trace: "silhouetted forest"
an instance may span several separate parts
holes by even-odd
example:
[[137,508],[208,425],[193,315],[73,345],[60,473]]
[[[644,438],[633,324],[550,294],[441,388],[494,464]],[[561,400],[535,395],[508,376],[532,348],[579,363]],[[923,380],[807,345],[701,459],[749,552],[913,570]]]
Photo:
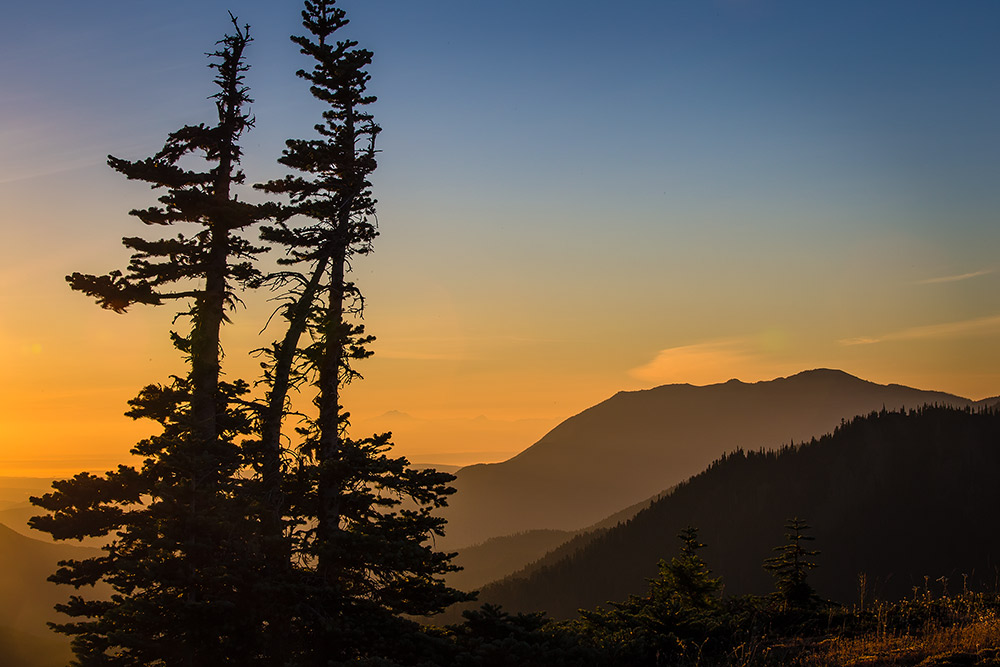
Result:
[[657,560],[673,551],[674,536],[687,525],[697,526],[707,546],[703,555],[723,581],[727,595],[764,594],[773,582],[760,565],[781,538],[783,522],[792,515],[808,517],[817,540],[819,566],[811,578],[822,596],[847,603],[859,597],[859,575],[864,575],[867,595],[898,600],[925,583],[925,577],[947,577],[953,588],[963,584],[995,590],[1000,564],[1000,534],[990,528],[1000,495],[996,474],[1000,467],[1000,415],[995,408],[964,409],[926,407],[906,412],[884,411],[853,419],[822,438],[772,451],[736,451],[723,457],[628,522],[605,533],[557,563],[524,572],[482,589],[480,599],[516,611],[543,610],[558,618],[571,618],[577,611],[642,592],[647,579],[655,574]]
[[627,667],[661,666],[772,667],[793,665],[816,667],[915,665],[934,667],[973,665],[994,667],[1000,663],[1000,596],[971,590],[965,581],[959,589],[948,593],[946,580],[927,580],[908,597],[893,602],[864,596],[848,606],[822,599],[810,580],[818,565],[818,552],[808,524],[798,517],[786,521],[783,541],[774,547],[762,565],[772,576],[772,592],[766,595],[723,596],[723,582],[702,556],[704,546],[695,527],[682,529],[673,557],[660,559],[656,571],[639,594],[593,609],[581,610],[576,620],[548,621],[542,613],[512,614],[491,603],[463,613],[464,623],[428,630],[439,651],[428,663],[482,666],[523,665],[527,666],[580,665]]

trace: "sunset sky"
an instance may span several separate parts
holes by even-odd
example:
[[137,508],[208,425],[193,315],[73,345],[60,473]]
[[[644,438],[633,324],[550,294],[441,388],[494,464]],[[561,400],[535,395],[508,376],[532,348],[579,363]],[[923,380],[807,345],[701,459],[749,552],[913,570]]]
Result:
[[[558,422],[616,393],[674,382],[757,381],[818,367],[838,368],[870,380],[949,392],[976,399],[1000,392],[1000,3],[898,0],[770,3],[758,0],[586,1],[353,0],[342,4],[352,21],[346,33],[376,54],[370,87],[381,127],[379,168],[373,178],[381,232],[374,255],[357,261],[355,278],[368,298],[366,324],[380,340],[345,402],[359,428],[393,428],[400,452],[419,462],[458,464],[504,459],[531,444]],[[184,371],[168,340],[171,308],[136,308],[124,316],[106,312],[66,287],[65,274],[123,268],[128,258],[118,239],[146,231],[126,211],[153,204],[156,193],[109,170],[106,154],[136,160],[158,151],[167,133],[189,123],[213,122],[211,73],[204,55],[229,28],[227,8],[252,27],[248,82],[258,126],[243,141],[251,183],[284,174],[275,161],[287,137],[308,137],[320,110],[293,71],[311,65],[286,38],[301,33],[297,2],[214,0],[57,2],[6,4],[0,27],[0,474],[58,475],[113,466],[151,426],[124,419],[125,402],[142,386]],[[270,310],[262,294],[235,315],[225,341],[228,376],[254,378],[256,362],[246,354],[278,334],[261,330]]]

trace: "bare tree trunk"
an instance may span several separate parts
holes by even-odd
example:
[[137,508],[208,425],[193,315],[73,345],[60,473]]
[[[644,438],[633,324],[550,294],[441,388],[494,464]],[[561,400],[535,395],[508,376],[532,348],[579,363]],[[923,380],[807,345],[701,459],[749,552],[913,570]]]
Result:
[[285,499],[282,491],[281,432],[293,366],[300,339],[306,329],[310,313],[329,263],[329,252],[325,248],[318,257],[308,282],[293,305],[288,327],[277,351],[274,364],[272,386],[267,396],[267,402],[261,418],[261,442],[263,453],[261,476],[264,513],[262,520],[263,535],[266,542],[265,555],[271,568],[280,568],[289,565],[290,545],[283,539],[282,526]]
[[340,525],[340,477],[338,461],[342,456],[342,440],[340,394],[342,372],[344,368],[347,325],[344,320],[346,245],[338,242],[331,261],[331,276],[328,292],[327,317],[323,327],[325,346],[319,372],[319,394],[317,398],[319,435],[318,457],[319,465],[317,531],[319,550],[318,570],[322,576],[329,576],[332,569],[328,550]]

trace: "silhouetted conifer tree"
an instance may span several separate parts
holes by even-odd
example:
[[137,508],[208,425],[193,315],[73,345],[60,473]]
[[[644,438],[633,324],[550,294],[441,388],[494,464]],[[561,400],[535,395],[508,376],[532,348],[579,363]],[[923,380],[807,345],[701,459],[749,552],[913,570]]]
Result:
[[804,542],[814,541],[814,537],[804,534],[810,527],[803,520],[796,517],[789,520],[785,526],[788,531],[785,535],[786,543],[773,549],[779,554],[765,560],[764,568],[772,572],[775,579],[777,594],[784,603],[794,607],[806,607],[818,601],[816,593],[807,581],[808,572],[818,566],[810,559],[819,554],[819,551],[806,549]]
[[704,560],[697,551],[706,546],[698,540],[698,529],[688,525],[678,536],[682,543],[680,553],[669,562],[662,559],[659,563],[659,577],[650,582],[650,592],[653,597],[672,597],[682,608],[707,610],[718,603],[718,595],[721,585],[719,578],[711,577],[711,572]]
[[580,610],[585,633],[605,646],[618,646],[629,664],[670,664],[674,661],[695,655],[719,623],[721,581],[715,578],[697,551],[705,546],[698,541],[697,529],[687,526],[678,536],[682,543],[680,553],[669,561],[660,559],[658,576],[650,580],[647,596],[632,596],[622,603],[612,603],[612,609]]
[[[110,540],[100,557],[65,563],[51,580],[79,587],[104,581],[115,590],[110,602],[75,596],[59,609],[75,620],[57,625],[55,630],[72,636],[77,665],[248,665],[258,659],[257,631],[260,625],[252,583],[258,579],[259,547],[247,511],[248,493],[238,474],[245,460],[237,438],[250,432],[251,422],[239,407],[246,383],[220,380],[220,330],[229,310],[238,300],[236,288],[257,276],[251,258],[261,250],[237,234],[271,214],[271,207],[239,202],[231,189],[241,182],[239,137],[254,124],[244,108],[250,100],[244,81],[244,50],[251,39],[248,26],[241,28],[233,17],[234,33],[225,36],[214,53],[217,123],[186,126],[170,134],[161,152],[138,162],[109,157],[110,166],[131,180],[141,180],[165,191],[156,206],[130,212],[148,226],[194,226],[194,231],[154,240],[131,237],[122,242],[134,252],[126,270],[98,276],[75,273],[67,279],[72,288],[94,297],[101,306],[121,313],[135,303],[159,305],[176,299],[186,303],[191,326],[187,334],[171,332],[173,344],[188,359],[189,370],[163,385],[147,385],[130,404],[129,416],[157,421],[162,432],[138,443],[132,452],[144,459],[141,467],[122,466],[100,477],[84,473],[54,484],[55,491],[32,501],[51,513],[32,519],[32,525],[61,539],[103,536]],[[181,160],[187,156],[201,157],[202,168]]]
[[[372,354],[366,347],[374,340],[359,322],[364,303],[359,289],[349,278],[352,258],[369,253],[377,231],[369,177],[376,167],[375,141],[380,129],[369,110],[374,98],[365,92],[372,52],[357,48],[357,41],[333,39],[336,32],[348,24],[344,11],[328,0],[305,1],[302,23],[310,35],[291,38],[315,64],[297,74],[309,83],[312,94],[327,105],[315,139],[291,139],[279,161],[297,173],[259,186],[266,191],[287,196],[289,202],[279,223],[263,230],[264,239],[287,249],[281,262],[290,269],[271,276],[272,283],[285,291],[286,300],[280,311],[286,324],[284,336],[265,351],[264,377],[268,390],[261,416],[261,469],[271,509],[265,524],[274,538],[267,560],[279,569],[289,562],[290,636],[296,661],[310,665],[394,653],[391,640],[416,628],[399,614],[431,614],[466,596],[444,585],[442,575],[455,569],[448,554],[436,553],[426,542],[443,531],[444,520],[431,513],[445,504],[453,476],[431,470],[413,470],[404,458],[389,458],[390,434],[354,439],[348,434],[348,414],[340,404],[343,386],[360,377],[351,364]],[[312,386],[316,411],[298,428],[302,445],[293,451],[282,448],[281,429],[291,387]],[[287,533],[292,539],[285,543],[278,534]]]
[[[292,38],[316,62],[311,72],[299,71],[315,97],[328,104],[315,139],[289,141],[281,162],[298,173],[260,187],[288,198],[284,207],[239,203],[231,190],[243,180],[238,139],[254,122],[242,109],[250,100],[243,82],[247,27],[225,37],[216,53],[218,124],[187,126],[173,133],[156,156],[135,162],[109,157],[109,165],[126,176],[165,190],[157,206],[130,212],[148,225],[197,224],[196,232],[155,240],[127,237],[124,242],[134,253],[127,269],[102,276],[72,274],[71,287],[95,298],[101,306],[122,313],[135,303],[158,305],[175,299],[188,302],[189,333],[170,332],[174,344],[188,359],[189,371],[164,385],[148,385],[131,404],[130,417],[157,420],[163,431],[133,448],[145,460],[140,468],[123,466],[100,477],[86,474],[55,484],[55,492],[32,500],[52,513],[35,518],[32,524],[59,539],[106,536],[111,539],[102,557],[67,563],[52,579],[79,587],[105,580],[116,592],[109,602],[76,596],[60,609],[75,619],[56,628],[72,636],[79,665],[326,665],[362,659],[410,659],[415,644],[429,639],[407,615],[432,614],[468,596],[444,585],[452,554],[437,553],[428,542],[443,531],[444,520],[432,514],[453,491],[448,474],[410,468],[405,458],[389,458],[390,434],[352,439],[340,400],[342,387],[359,376],[350,364],[371,354],[366,346],[373,341],[358,321],[363,307],[362,294],[348,278],[353,257],[369,253],[376,231],[369,176],[375,168],[375,139],[380,131],[367,107],[375,100],[365,92],[372,53],[331,37],[348,22],[343,11],[327,0],[306,3],[302,21],[311,36]],[[266,242],[285,247],[284,270],[266,278],[286,293],[281,313],[287,325],[281,339],[263,351],[265,396],[259,401],[246,400],[247,383],[221,381],[220,330],[240,288],[264,282],[252,261],[257,249],[238,232],[270,216],[276,223],[261,232]],[[313,388],[317,413],[303,419],[295,446],[282,446],[282,427],[292,388]],[[192,168],[185,156],[203,157],[209,168]]]

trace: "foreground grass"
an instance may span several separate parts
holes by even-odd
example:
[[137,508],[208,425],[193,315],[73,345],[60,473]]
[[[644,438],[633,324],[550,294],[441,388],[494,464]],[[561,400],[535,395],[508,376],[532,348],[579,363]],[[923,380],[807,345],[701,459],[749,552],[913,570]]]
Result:
[[985,667],[1000,666],[1000,601],[997,597],[966,593],[935,598],[926,592],[909,600],[892,603],[878,603],[869,611],[839,610],[835,622],[833,612],[826,632],[811,636],[789,636],[768,642],[763,638],[738,647],[730,654],[728,662],[731,667],[770,667],[776,664],[803,667],[880,667],[899,666],[940,667],[964,665]]
[[992,618],[946,628],[934,628],[918,634],[877,633],[854,638],[833,637],[813,646],[801,646],[796,664],[806,667],[866,667],[901,666],[992,665],[1000,665],[1000,620]]

